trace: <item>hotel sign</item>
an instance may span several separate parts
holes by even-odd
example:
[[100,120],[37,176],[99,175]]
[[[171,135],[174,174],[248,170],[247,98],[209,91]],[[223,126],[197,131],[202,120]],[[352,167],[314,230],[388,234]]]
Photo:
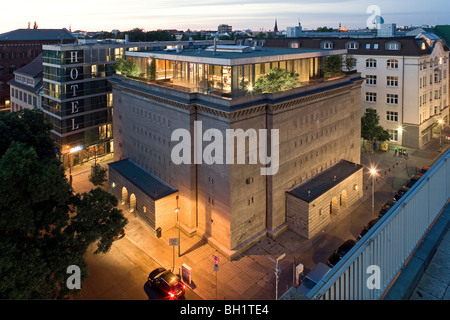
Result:
[[[66,64],[78,64],[83,63],[83,50],[78,50],[76,51],[71,51],[67,52],[65,60]],[[83,68],[78,66],[74,66],[67,69],[68,73],[66,73],[66,81],[76,81],[82,79],[82,72]],[[78,97],[83,89],[83,84],[79,83],[75,84],[71,84],[66,87],[66,97],[71,98]],[[79,100],[75,100],[70,102],[70,114],[75,115],[80,112],[80,104]],[[75,130],[79,129],[80,124],[77,122],[75,117],[70,119],[70,130]]]

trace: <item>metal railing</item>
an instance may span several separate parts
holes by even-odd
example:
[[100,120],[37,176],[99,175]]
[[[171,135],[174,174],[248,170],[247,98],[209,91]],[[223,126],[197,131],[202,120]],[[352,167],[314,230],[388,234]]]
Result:
[[[449,200],[450,188],[450,149],[444,155],[437,160],[430,169],[364,236],[320,282],[308,292],[307,297],[314,300],[376,300],[382,297],[417,246],[428,229]],[[368,283],[373,280],[372,275],[377,276],[379,287]],[[373,272],[373,265],[378,271],[378,276]]]

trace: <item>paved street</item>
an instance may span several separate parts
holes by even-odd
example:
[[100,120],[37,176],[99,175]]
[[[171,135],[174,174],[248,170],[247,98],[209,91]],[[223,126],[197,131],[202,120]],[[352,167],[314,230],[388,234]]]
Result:
[[[275,299],[275,285],[274,264],[268,257],[276,258],[286,252],[286,257],[280,261],[281,275],[278,290],[279,297],[293,284],[293,266],[302,262],[306,273],[319,262],[326,262],[329,255],[343,242],[349,238],[356,238],[365,224],[376,217],[383,204],[422,166],[432,164],[439,156],[439,139],[433,139],[421,150],[408,150],[408,157],[395,156],[393,150],[386,152],[362,153],[361,162],[366,167],[364,177],[364,197],[351,207],[347,208],[338,216],[334,217],[331,224],[323,230],[322,234],[310,240],[305,240],[289,230],[275,239],[265,238],[233,261],[228,261],[198,236],[188,237],[182,233],[181,238],[181,257],[175,259],[175,271],[184,263],[192,268],[192,283],[186,299],[204,299],[271,300]],[[95,256],[89,253],[87,259],[91,276],[86,282],[78,298],[87,299],[148,299],[144,286],[148,273],[158,265],[169,269],[173,268],[173,251],[169,244],[169,238],[177,237],[178,233],[177,227],[165,231],[159,239],[152,235],[142,222],[124,208],[119,206],[129,220],[125,238],[115,242],[109,254]],[[77,192],[88,191],[92,186],[88,180],[90,164],[72,170],[74,187]],[[372,215],[371,202],[371,179],[367,168],[376,166],[378,174],[375,186],[375,211]],[[214,263],[212,255],[217,255],[220,259],[218,272],[213,271]],[[106,157],[100,163],[104,165],[113,158]],[[445,141],[444,148],[448,148],[449,144]]]

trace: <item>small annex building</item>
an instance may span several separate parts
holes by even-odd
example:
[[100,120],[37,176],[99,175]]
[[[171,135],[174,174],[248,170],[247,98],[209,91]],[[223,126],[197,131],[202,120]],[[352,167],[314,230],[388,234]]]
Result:
[[362,197],[363,193],[363,166],[346,160],[341,161],[286,192],[286,209],[287,213],[286,218],[290,229],[310,240],[328,225],[334,216],[338,215],[345,208],[350,206]]

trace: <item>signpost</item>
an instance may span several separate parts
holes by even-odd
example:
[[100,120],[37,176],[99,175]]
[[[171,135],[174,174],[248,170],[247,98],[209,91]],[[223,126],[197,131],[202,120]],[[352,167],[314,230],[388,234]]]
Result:
[[219,269],[219,264],[218,266],[219,260],[219,258],[217,256],[213,255],[212,256],[214,260],[214,269],[213,269],[216,274],[216,301],[218,296],[217,292],[218,284],[217,277]]
[[179,238],[169,238],[169,246],[172,246],[173,248],[173,266],[172,271],[174,271],[175,265],[175,247],[179,245]]

